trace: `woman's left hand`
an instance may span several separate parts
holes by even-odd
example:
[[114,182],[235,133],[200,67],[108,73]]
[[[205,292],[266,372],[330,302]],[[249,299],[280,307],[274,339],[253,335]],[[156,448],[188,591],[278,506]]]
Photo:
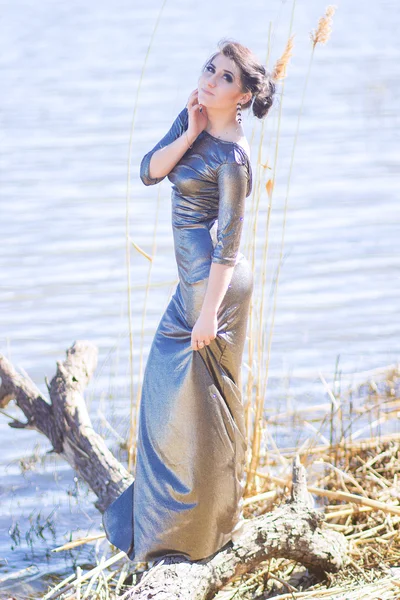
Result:
[[210,344],[211,341],[216,338],[218,327],[217,314],[212,314],[200,313],[200,314],[192,330],[191,339],[191,345],[193,350],[199,350]]

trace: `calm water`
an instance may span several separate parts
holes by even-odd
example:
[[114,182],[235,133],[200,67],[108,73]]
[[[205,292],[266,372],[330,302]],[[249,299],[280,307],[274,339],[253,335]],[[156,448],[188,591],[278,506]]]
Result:
[[[117,453],[118,436],[127,434],[129,403],[129,362],[125,246],[125,206],[129,136],[141,68],[162,3],[51,1],[1,2],[0,43],[1,98],[0,103],[0,218],[2,242],[0,256],[0,350],[46,394],[45,377],[52,379],[57,363],[76,339],[88,339],[99,347],[99,364],[86,396],[94,424]],[[339,4],[329,44],[316,49],[306,96],[290,189],[283,267],[281,271],[266,406],[271,411],[284,409],[287,397],[294,406],[328,401],[318,373],[331,382],[338,357],[343,378],[398,361],[400,350],[399,296],[400,292],[399,123],[400,78],[399,5],[388,0],[368,6],[359,1]],[[155,286],[148,299],[144,344],[144,356],[177,279],[170,222],[170,184],[145,188],[137,175],[141,158],[167,130],[196,85],[199,69],[220,38],[227,35],[246,43],[264,60],[270,19],[273,23],[272,59],[278,58],[287,40],[291,7],[289,2],[253,2],[247,6],[235,2],[170,2],[164,7],[146,68],[137,109],[131,165],[131,237],[151,254],[155,219],[158,214],[157,247],[152,276]],[[0,415],[1,457],[0,578],[13,577],[1,585],[20,598],[46,590],[45,574],[68,573],[74,561],[83,566],[105,550],[106,543],[73,553],[50,554],[50,549],[73,538],[100,531],[100,518],[92,504],[94,500],[64,461],[51,453],[48,441],[35,432],[11,430],[6,415]],[[325,10],[325,2],[305,0],[295,9],[295,52],[285,87],[269,118],[268,132],[276,126],[280,101],[284,104],[277,180],[274,194],[267,297],[277,265],[287,179],[301,95],[310,54],[309,33]],[[132,267],[135,370],[137,380],[141,322],[148,263],[142,256],[132,253]],[[264,158],[272,164],[274,151],[267,134]],[[255,124],[258,136],[260,122],[244,117],[249,139]],[[111,433],[101,420],[103,413],[118,433]],[[267,301],[265,319],[270,324],[272,304]],[[12,405],[6,412],[22,418]],[[284,431],[279,443],[286,444],[289,439]],[[251,157],[255,171],[256,144]]]

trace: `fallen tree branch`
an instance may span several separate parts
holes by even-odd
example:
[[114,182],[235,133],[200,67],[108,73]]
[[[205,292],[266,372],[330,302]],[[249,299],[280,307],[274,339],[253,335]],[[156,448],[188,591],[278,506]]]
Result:
[[152,598],[168,598],[168,600],[208,600],[223,587],[239,576],[255,570],[260,563],[270,558],[283,557],[294,560],[316,572],[336,572],[347,564],[348,542],[343,535],[322,527],[324,514],[311,508],[312,499],[307,490],[305,470],[296,456],[293,467],[293,479],[291,499],[288,503],[277,508],[272,512],[246,521],[239,538],[207,560],[192,562],[182,557],[165,557],[144,575],[139,583],[121,596],[121,600],[148,600]]
[[67,357],[64,362],[57,361],[57,371],[51,382],[47,385],[51,402],[47,402],[29,376],[18,374],[6,356],[0,355],[0,408],[5,408],[14,398],[16,403],[28,420],[24,423],[15,419],[9,423],[10,427],[35,429],[46,436],[53,446],[52,450],[63,456],[85,481],[97,496],[96,507],[102,512],[134,479],[108,449],[103,438],[94,431],[87,409],[83,394],[97,366],[97,347],[87,341],[77,341],[66,353]]

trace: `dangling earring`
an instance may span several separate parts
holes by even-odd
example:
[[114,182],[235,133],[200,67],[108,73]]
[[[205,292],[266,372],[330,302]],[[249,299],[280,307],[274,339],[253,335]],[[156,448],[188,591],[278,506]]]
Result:
[[239,102],[237,103],[236,114],[236,119],[239,124],[241,124],[242,120],[241,105],[241,103]]

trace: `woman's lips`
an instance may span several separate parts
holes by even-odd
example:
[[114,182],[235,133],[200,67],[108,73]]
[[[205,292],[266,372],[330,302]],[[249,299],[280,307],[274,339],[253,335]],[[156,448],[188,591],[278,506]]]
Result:
[[214,94],[208,91],[203,88],[201,88],[201,92],[202,91],[207,94],[211,95],[215,95]]

